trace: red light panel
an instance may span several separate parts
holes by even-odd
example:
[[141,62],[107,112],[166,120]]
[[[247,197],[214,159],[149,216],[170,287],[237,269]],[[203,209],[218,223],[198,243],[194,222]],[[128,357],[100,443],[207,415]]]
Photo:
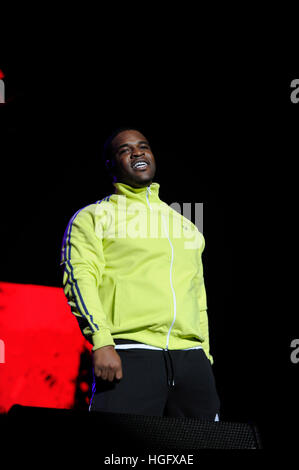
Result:
[[[0,358],[0,412],[7,412],[13,404],[60,408],[72,408],[74,404],[76,383],[80,364],[80,355],[86,348],[90,351],[92,347],[82,336],[76,319],[71,313],[70,308],[64,295],[62,288],[0,282],[0,345],[1,349]],[[86,391],[87,384],[79,386]]]

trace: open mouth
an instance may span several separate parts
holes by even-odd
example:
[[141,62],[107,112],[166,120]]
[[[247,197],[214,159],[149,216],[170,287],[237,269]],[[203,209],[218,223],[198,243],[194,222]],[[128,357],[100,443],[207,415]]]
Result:
[[146,170],[149,165],[149,163],[145,161],[137,161],[139,162],[135,162],[132,166],[133,170]]

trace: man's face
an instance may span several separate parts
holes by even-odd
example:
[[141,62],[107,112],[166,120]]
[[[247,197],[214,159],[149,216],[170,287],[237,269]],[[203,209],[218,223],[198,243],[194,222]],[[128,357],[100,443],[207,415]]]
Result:
[[112,153],[114,156],[115,167],[114,165],[114,173],[118,181],[129,185],[133,187],[143,187],[151,184],[156,172],[156,165],[154,156],[152,152],[148,141],[141,133],[135,130],[127,130],[119,133],[112,141]]

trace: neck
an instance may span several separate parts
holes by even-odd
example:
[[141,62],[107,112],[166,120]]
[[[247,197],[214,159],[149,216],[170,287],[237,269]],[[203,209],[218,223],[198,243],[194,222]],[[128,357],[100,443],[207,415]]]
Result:
[[152,180],[151,180],[144,182],[140,183],[132,181],[132,182],[124,180],[119,179],[119,181],[115,176],[114,183],[119,183],[124,184],[133,188],[142,188],[150,186],[152,184]]

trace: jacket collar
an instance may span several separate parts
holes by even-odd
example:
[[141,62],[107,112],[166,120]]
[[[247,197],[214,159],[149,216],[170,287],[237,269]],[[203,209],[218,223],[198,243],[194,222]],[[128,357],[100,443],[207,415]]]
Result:
[[126,197],[131,199],[146,200],[146,195],[150,195],[151,200],[155,200],[160,201],[159,192],[160,184],[155,182],[147,186],[139,188],[132,187],[123,183],[117,182],[112,184],[115,188],[115,194],[120,195],[126,196]]

